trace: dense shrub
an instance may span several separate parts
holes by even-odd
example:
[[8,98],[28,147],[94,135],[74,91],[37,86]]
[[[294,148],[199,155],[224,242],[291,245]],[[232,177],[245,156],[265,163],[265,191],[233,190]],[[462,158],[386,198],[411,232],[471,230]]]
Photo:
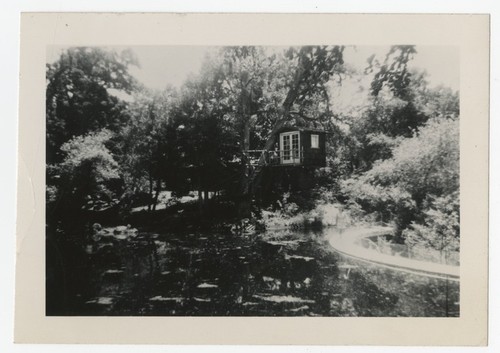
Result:
[[429,206],[424,212],[424,223],[420,224],[413,222],[409,228],[404,230],[403,234],[407,244],[425,246],[444,252],[453,251],[459,251],[460,243],[460,233],[459,198],[458,191],[449,195],[437,198],[431,197]]
[[[361,205],[366,212],[376,212],[382,221],[391,221],[395,223],[398,235],[408,236],[412,233],[412,239],[416,239],[418,233],[420,237],[430,237],[429,232],[439,232],[433,236],[446,233],[443,229],[448,228],[458,234],[458,226],[453,212],[458,213],[458,200],[454,206],[445,206],[447,202],[458,199],[457,193],[459,188],[459,124],[457,120],[437,118],[431,120],[410,138],[403,139],[400,144],[393,148],[392,158],[375,162],[373,168],[362,174],[343,181],[342,190],[348,199]],[[430,241],[429,246],[436,247],[437,243]],[[457,208],[454,212],[449,211],[448,207]],[[410,231],[402,232],[410,226]]]

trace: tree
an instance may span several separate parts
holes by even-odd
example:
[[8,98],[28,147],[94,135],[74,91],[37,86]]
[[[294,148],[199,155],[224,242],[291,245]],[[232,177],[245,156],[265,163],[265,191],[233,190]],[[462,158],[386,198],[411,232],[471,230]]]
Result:
[[408,245],[417,245],[438,250],[443,255],[450,251],[459,251],[460,247],[460,211],[459,194],[457,191],[440,197],[430,197],[428,208],[425,209],[423,223],[412,222],[410,226],[403,231],[403,235]]
[[[263,140],[260,149],[268,151],[275,145],[278,132],[285,125],[324,127],[330,126],[333,115],[330,109],[330,100],[328,86],[334,74],[340,76],[343,71],[343,46],[307,46],[298,48],[289,48],[283,55],[270,73],[269,80],[270,84],[265,87],[262,100],[267,103],[261,115],[265,117],[263,121],[267,127],[266,131],[259,133]],[[249,196],[250,191],[255,189],[260,182],[262,175],[258,168],[254,173],[245,173],[242,190],[244,195]],[[260,162],[263,162],[264,154],[262,154]]]
[[429,118],[421,108],[417,106],[417,99],[425,95],[427,88],[427,83],[425,79],[425,74],[409,70],[408,65],[416,51],[415,46],[392,46],[387,54],[383,63],[378,63],[372,55],[368,60],[369,65],[365,72],[369,74],[375,71],[370,87],[370,91],[372,98],[372,105],[363,112],[362,119],[358,120],[354,126],[353,132],[364,146],[370,147],[362,151],[362,158],[368,167],[377,159],[390,157],[389,150],[395,144],[392,140],[401,137],[411,137],[416,129],[424,124]]
[[329,101],[328,84],[333,76],[342,74],[343,56],[343,46],[306,46],[299,49],[293,48],[287,50],[285,56],[293,65],[290,69],[290,78],[285,86],[286,94],[278,110],[278,116],[274,123],[268,138],[264,146],[264,150],[268,150],[276,143],[277,132],[291,120],[298,126],[302,126],[311,124],[320,126],[330,121],[333,115],[330,109]]
[[219,75],[221,82],[222,93],[228,98],[225,102],[234,118],[234,125],[240,137],[240,143],[241,153],[250,149],[250,142],[251,130],[255,125],[257,121],[257,114],[262,113],[267,102],[265,102],[264,90],[271,79],[275,56],[267,57],[263,47],[243,46],[245,47],[225,47],[220,52],[222,59],[221,59]]
[[434,118],[416,132],[413,137],[402,140],[400,144],[393,148],[391,158],[379,161],[374,164],[373,168],[357,177],[347,179],[343,184],[344,191],[349,198],[361,204],[368,212],[378,212],[384,221],[395,220],[399,236],[413,222],[421,224],[424,220],[426,210],[431,206],[432,200],[451,195],[459,191],[459,124],[457,120],[443,118]]
[[225,94],[222,84],[220,63],[213,60],[206,60],[199,75],[190,77],[181,88],[177,98],[171,109],[171,119],[166,128],[167,141],[165,155],[168,161],[168,168],[174,168],[167,178],[167,183],[171,189],[180,192],[191,190],[198,190],[200,203],[208,199],[209,191],[217,191],[225,188],[231,169],[231,165],[239,149],[237,133],[232,109],[230,102],[232,98]]
[[383,64],[381,65],[374,60],[374,56],[372,56],[368,59],[369,65],[365,72],[372,72],[378,65],[378,72],[375,74],[371,84],[371,94],[375,97],[379,95],[384,88],[388,89],[396,97],[407,101],[411,92],[409,88],[412,80],[412,75],[408,68],[408,63],[412,60],[413,55],[417,53],[415,46],[407,45],[399,45],[397,46],[392,46],[386,56]]
[[374,74],[370,86],[370,104],[362,109],[359,117],[353,117],[346,119],[349,129],[350,140],[346,144],[350,147],[346,151],[349,155],[348,159],[352,162],[352,171],[368,171],[376,160],[387,159],[392,156],[392,149],[399,144],[402,139],[410,137],[432,117],[442,117],[457,118],[459,114],[458,93],[444,87],[430,88],[426,79],[427,75],[425,71],[417,71],[408,67],[409,63],[416,51],[413,46],[393,46],[389,51],[383,63],[377,62],[372,55],[369,59],[369,67],[365,74]]
[[427,116],[433,118],[438,117],[456,120],[460,114],[459,99],[458,91],[454,91],[450,88],[442,86],[438,86],[434,88],[428,88],[425,86],[420,86],[420,89],[415,88],[415,92],[417,92],[415,99],[415,106]]
[[59,148],[66,142],[75,137],[105,128],[117,132],[125,119],[123,112],[126,104],[111,93],[115,91],[131,92],[134,87],[134,80],[128,72],[129,66],[138,64],[131,51],[123,51],[119,53],[97,47],[76,47],[64,50],[57,61],[47,65],[46,76],[47,83],[46,96],[46,106],[47,130],[46,147],[47,163],[61,162],[63,156]]
[[47,189],[47,211],[49,221],[62,220],[73,226],[83,221],[81,211],[86,210],[102,211],[117,204],[121,188],[119,166],[114,157],[106,145],[110,141],[112,134],[108,129],[97,132],[93,132],[86,135],[76,137],[61,146],[63,160],[58,164],[48,166],[47,173],[54,182]]
[[217,83],[220,87],[223,97],[220,101],[226,106],[226,117],[232,120],[232,126],[237,136],[238,154],[237,158],[240,162],[239,191],[245,200],[248,196],[250,185],[249,181],[250,171],[247,151],[260,145],[267,136],[269,129],[269,121],[276,110],[276,94],[280,94],[275,85],[283,73],[280,60],[276,54],[269,55],[264,47],[243,46],[245,47],[223,47],[219,53],[221,58],[216,71]]
[[119,137],[120,162],[126,187],[126,195],[133,197],[141,192],[148,194],[148,210],[155,210],[159,195],[162,188],[162,182],[165,178],[167,173],[171,171],[168,165],[167,150],[168,137],[167,130],[172,117],[172,110],[177,98],[177,92],[172,88],[168,88],[161,92],[152,91],[142,87],[134,96],[134,100],[129,106],[128,110],[129,120],[120,132]]
[[287,124],[298,126],[330,126],[332,116],[328,86],[333,76],[343,73],[343,46],[307,46],[298,48],[289,48],[284,53],[252,47],[225,48],[223,59],[223,87],[233,103],[233,112],[237,128],[241,137],[241,144],[243,171],[241,179],[242,213],[247,217],[249,213],[249,203],[252,192],[261,181],[260,168],[252,172],[247,166],[244,152],[250,148],[253,135],[254,149],[270,150],[275,144],[278,131]]

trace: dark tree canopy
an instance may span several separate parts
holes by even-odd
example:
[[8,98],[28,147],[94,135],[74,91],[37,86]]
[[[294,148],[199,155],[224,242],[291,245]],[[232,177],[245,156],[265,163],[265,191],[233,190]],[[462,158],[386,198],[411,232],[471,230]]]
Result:
[[120,53],[95,47],[79,47],[65,50],[57,61],[51,64],[47,64],[46,76],[47,84],[46,96],[47,138],[47,162],[60,161],[62,157],[59,150],[61,145],[74,137],[104,128],[117,131],[124,121],[124,103],[111,93],[114,90],[129,93],[134,89],[134,79],[128,72],[128,66],[138,64],[131,51],[124,51]]

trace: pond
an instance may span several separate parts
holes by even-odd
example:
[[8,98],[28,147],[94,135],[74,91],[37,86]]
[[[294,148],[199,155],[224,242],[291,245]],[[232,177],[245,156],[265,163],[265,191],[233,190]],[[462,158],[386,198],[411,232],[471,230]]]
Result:
[[459,316],[459,282],[411,274],[349,258],[332,250],[324,231],[278,231],[256,235],[202,234],[196,233],[176,234],[140,233],[137,237],[121,240],[112,238],[89,245],[84,251],[71,251],[47,248],[47,315],[162,316],[305,316],[428,317]]

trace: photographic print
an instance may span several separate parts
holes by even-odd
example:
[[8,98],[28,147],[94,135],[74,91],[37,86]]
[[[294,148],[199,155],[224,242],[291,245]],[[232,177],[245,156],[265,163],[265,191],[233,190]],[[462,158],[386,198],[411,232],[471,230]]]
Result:
[[314,316],[361,316],[456,317],[460,315],[459,296],[460,205],[459,198],[459,57],[457,47],[431,47],[411,45],[373,46],[318,45],[281,47],[247,46],[202,47],[198,46],[88,47],[47,48],[46,127],[46,214],[47,230],[46,267],[46,315]]
[[437,345],[486,344],[487,234],[486,227],[488,119],[488,16],[352,15],[321,15],[25,14],[21,58],[19,206],[16,305],[16,340],[23,342],[191,344],[336,344]]

